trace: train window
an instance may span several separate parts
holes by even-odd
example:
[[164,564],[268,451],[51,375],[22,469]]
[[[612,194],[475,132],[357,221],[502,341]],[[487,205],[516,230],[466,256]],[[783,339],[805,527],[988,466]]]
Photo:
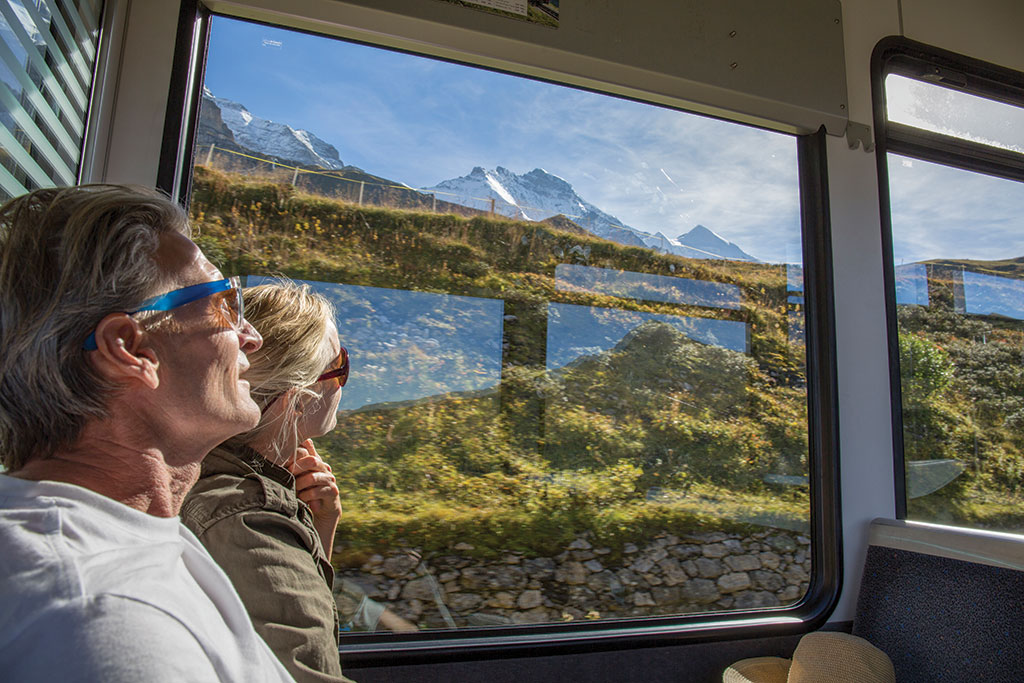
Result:
[[80,162],[99,34],[100,0],[11,0],[0,5],[0,199],[5,200],[40,187],[76,184]]
[[894,382],[898,384],[900,430],[896,436],[903,484],[901,507],[908,519],[1024,533],[1024,311],[1024,99],[1021,95],[1024,76],[908,43],[889,45],[875,90],[884,110],[878,113],[884,197],[883,215],[887,216],[892,303]]
[[729,614],[791,615],[808,600],[809,587],[827,585],[821,520],[812,517],[821,452],[808,410],[818,394],[808,391],[808,303],[824,280],[807,281],[801,185],[807,183],[798,137],[541,81],[216,15],[210,22],[202,99],[196,129],[190,210],[206,254],[253,284],[280,273],[306,282],[336,302],[339,330],[353,364],[335,430],[317,444],[337,473],[345,510],[335,550],[338,602],[352,631],[385,627],[355,608],[372,600],[423,631],[570,632],[646,622],[660,627]]

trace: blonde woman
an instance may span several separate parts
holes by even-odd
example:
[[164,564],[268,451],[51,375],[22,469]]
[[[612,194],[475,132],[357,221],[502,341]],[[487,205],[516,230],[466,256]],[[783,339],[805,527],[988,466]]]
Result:
[[249,355],[250,368],[243,374],[263,415],[257,427],[222,444],[204,459],[200,479],[186,498],[181,513],[182,521],[195,533],[231,579],[259,633],[297,681],[343,681],[338,654],[338,619],[332,589],[334,575],[330,560],[334,536],[341,512],[337,486],[330,467],[318,455],[311,440],[335,428],[337,407],[348,375],[348,354],[340,344],[331,303],[305,286],[288,283],[265,285],[243,290],[246,318],[264,335],[263,347]]

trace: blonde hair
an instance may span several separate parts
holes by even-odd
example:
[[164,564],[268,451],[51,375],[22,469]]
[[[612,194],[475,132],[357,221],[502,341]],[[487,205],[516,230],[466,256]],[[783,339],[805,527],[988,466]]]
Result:
[[[310,290],[309,285],[300,285],[288,279],[243,290],[245,317],[263,336],[263,345],[259,350],[248,355],[250,366],[244,376],[250,383],[251,396],[263,412],[274,401],[285,401],[282,418],[274,420],[264,418],[254,429],[236,436],[225,443],[230,446],[248,444],[268,430],[279,430],[277,437],[293,423],[297,405],[302,398],[320,398],[323,394],[311,387],[333,357],[331,350],[322,343],[334,318],[334,308],[326,298]],[[284,397],[291,388],[299,390]]]
[[14,199],[0,207],[0,435],[0,459],[9,470],[18,470],[31,457],[49,458],[57,449],[74,444],[88,420],[106,418],[108,401],[117,388],[94,370],[82,348],[84,340],[107,313],[130,310],[163,288],[171,279],[153,260],[161,234],[173,232],[191,236],[186,213],[164,195],[145,188],[115,185],[87,185],[75,187],[41,189]]

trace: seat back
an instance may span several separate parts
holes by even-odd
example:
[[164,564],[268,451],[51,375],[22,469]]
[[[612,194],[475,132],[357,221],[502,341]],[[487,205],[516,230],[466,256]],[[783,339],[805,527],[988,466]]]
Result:
[[912,522],[875,520],[872,524],[866,561],[852,633],[868,640],[891,657],[899,683],[955,681],[985,682],[1024,680],[1024,537],[1001,533],[956,529]]

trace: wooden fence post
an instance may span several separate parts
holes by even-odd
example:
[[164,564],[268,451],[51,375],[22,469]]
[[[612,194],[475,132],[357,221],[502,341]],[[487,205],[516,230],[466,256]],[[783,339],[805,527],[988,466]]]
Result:
[[435,213],[437,212],[436,206],[437,202],[436,194],[432,194],[432,212]]
[[495,199],[491,197],[490,202],[490,217],[494,219],[495,213]]
[[297,177],[299,172],[299,168],[297,166],[294,171],[292,182],[293,187],[294,186],[296,185]]
[[211,167],[213,152],[214,152],[215,144],[211,143],[206,159],[205,165],[209,168]]
[[360,207],[363,203],[364,189],[365,185],[365,181],[360,181],[358,204]]

